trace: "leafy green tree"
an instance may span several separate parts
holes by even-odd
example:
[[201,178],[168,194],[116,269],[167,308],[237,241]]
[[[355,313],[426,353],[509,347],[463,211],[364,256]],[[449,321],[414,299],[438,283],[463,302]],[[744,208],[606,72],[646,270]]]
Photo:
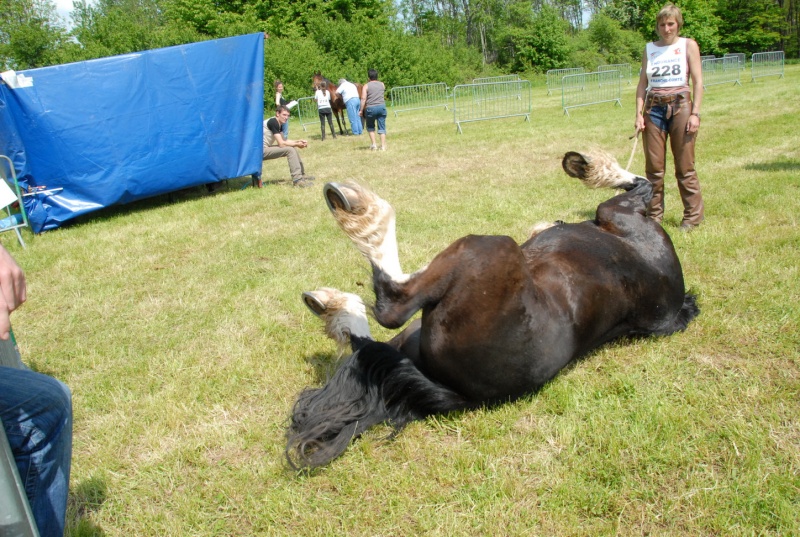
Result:
[[73,34],[82,47],[83,59],[93,58],[127,53],[184,43],[193,40],[197,40],[198,35],[190,32],[175,35],[165,32],[166,20],[157,0],[100,0],[94,5],[89,4],[87,0],[78,0],[74,3],[73,18],[74,27]]
[[[680,8],[684,19],[684,26],[681,31],[682,35],[696,40],[703,54],[715,54],[719,52],[719,33],[718,29],[719,21],[714,9],[716,0],[675,0],[675,4]],[[603,9],[602,13],[619,22],[623,29],[635,30],[647,41],[653,41],[659,39],[656,29],[656,17],[661,8],[666,4],[667,0],[613,0]]]
[[666,3],[659,0],[611,0],[604,3],[604,5],[598,13],[602,13],[619,23],[622,28],[639,32],[648,41],[658,38],[655,32],[655,13]]
[[47,0],[0,0],[0,65],[5,69],[28,69],[52,64],[58,56],[58,50],[66,44],[69,36],[56,15],[54,2]]
[[782,9],[774,0],[718,0],[716,11],[720,20],[719,29],[721,37],[720,42],[721,48],[728,52],[745,52],[749,53],[776,50],[781,39],[781,31],[787,28]]
[[623,63],[638,63],[645,43],[637,33],[621,29],[620,23],[601,13],[592,18],[587,30],[589,41],[605,62],[610,64]]
[[546,5],[535,13],[527,7],[525,2],[518,2],[512,6],[513,11],[511,19],[516,21],[516,25],[508,29],[505,35],[504,48],[500,58],[514,72],[531,70],[543,73],[551,69],[567,67],[572,51],[568,37],[570,26],[558,13],[554,8]]

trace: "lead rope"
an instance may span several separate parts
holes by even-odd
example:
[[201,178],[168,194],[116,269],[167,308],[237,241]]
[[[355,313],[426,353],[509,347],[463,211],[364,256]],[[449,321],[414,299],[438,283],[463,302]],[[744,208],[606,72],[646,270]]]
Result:
[[638,130],[628,139],[634,139],[633,147],[626,167],[626,171],[629,171],[631,165],[634,157],[638,142],[640,131]]

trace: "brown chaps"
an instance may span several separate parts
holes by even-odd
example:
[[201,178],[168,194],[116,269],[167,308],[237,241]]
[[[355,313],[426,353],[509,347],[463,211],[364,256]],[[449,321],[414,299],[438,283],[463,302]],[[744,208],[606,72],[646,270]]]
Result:
[[695,168],[695,142],[697,133],[691,134],[685,132],[693,104],[686,93],[678,95],[665,97],[648,95],[645,101],[644,117],[645,125],[643,143],[646,159],[646,177],[653,185],[653,196],[648,209],[648,216],[660,223],[664,213],[664,187],[666,156],[666,143],[668,138],[674,159],[675,173],[681,198],[684,206],[682,223],[697,225],[704,220],[704,205],[699,182]]

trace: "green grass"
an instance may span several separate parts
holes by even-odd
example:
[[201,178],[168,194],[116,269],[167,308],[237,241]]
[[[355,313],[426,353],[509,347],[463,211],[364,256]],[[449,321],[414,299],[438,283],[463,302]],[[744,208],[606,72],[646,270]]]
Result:
[[[537,395],[493,409],[439,417],[412,424],[395,440],[385,441],[385,428],[370,432],[327,468],[307,476],[289,472],[283,458],[285,424],[296,394],[305,386],[321,384],[337,362],[336,348],[300,301],[300,292],[329,285],[370,298],[368,266],[332,222],[319,190],[326,180],[364,180],[396,207],[401,260],[407,272],[419,268],[453,240],[467,233],[507,234],[521,241],[536,221],[586,220],[611,192],[587,190],[559,169],[563,152],[600,146],[627,164],[633,129],[633,86],[624,87],[622,108],[604,104],[561,113],[559,96],[547,97],[544,86],[534,88],[534,112],[529,123],[518,118],[467,124],[458,136],[450,112],[435,110],[388,117],[389,152],[369,153],[367,137],[320,141],[317,127],[309,127],[310,148],[302,152],[308,171],[319,179],[312,189],[291,189],[285,161],[265,163],[266,188],[240,190],[243,178],[208,196],[202,188],[95,213],[59,230],[29,238],[28,250],[20,250],[10,233],[1,239],[27,272],[30,299],[12,318],[23,356],[36,369],[63,379],[73,390],[75,417],[69,535],[202,535],[795,535],[800,534],[800,273],[800,120],[800,66],[786,67],[786,78],[707,88],[696,158],[706,204],[706,223],[689,236],[677,233],[681,210],[674,179],[667,182],[666,230],[672,235],[689,285],[698,295],[702,313],[686,332],[665,338],[613,343],[570,367]],[[643,172],[640,147],[630,169]],[[384,339],[392,333],[373,323],[373,333]],[[293,123],[291,137],[301,137],[302,127]]]

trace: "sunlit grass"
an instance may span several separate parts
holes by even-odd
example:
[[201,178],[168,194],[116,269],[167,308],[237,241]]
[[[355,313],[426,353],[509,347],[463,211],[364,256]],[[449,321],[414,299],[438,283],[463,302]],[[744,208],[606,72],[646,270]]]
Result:
[[[286,184],[289,169],[283,160],[264,163],[265,189],[239,189],[247,180],[233,180],[213,196],[202,188],[96,213],[60,230],[30,238],[28,250],[20,250],[10,233],[1,238],[27,272],[30,299],[12,318],[24,358],[36,369],[58,376],[73,388],[76,419],[70,521],[71,535],[659,535],[792,535],[800,525],[800,336],[800,232],[799,66],[790,66],[785,77],[707,89],[697,159],[707,209],[706,222],[691,235],[677,233],[681,212],[674,179],[668,180],[665,228],[673,237],[689,285],[698,295],[703,314],[685,332],[668,338],[615,342],[569,368],[536,395],[495,409],[437,417],[412,425],[393,441],[384,441],[385,429],[368,433],[328,468],[309,476],[290,473],[283,459],[285,425],[295,396],[304,386],[321,383],[336,363],[336,348],[298,298],[302,291],[330,285],[371,298],[367,266],[334,225],[319,191],[324,181],[364,180],[396,207],[401,261],[406,271],[416,270],[457,237],[470,233],[508,234],[521,242],[536,221],[586,220],[611,192],[586,190],[560,170],[564,151],[600,146],[626,165],[632,147],[633,87],[624,88],[622,108],[604,104],[562,113],[559,98],[536,86],[530,123],[519,118],[468,124],[457,135],[450,111],[433,110],[388,117],[388,152],[370,153],[367,136],[320,140],[318,128],[292,125],[291,135],[312,141],[303,154],[308,172],[318,177],[315,188],[294,189]],[[630,169],[643,172],[640,148]],[[373,323],[373,333],[384,339],[392,334]]]

